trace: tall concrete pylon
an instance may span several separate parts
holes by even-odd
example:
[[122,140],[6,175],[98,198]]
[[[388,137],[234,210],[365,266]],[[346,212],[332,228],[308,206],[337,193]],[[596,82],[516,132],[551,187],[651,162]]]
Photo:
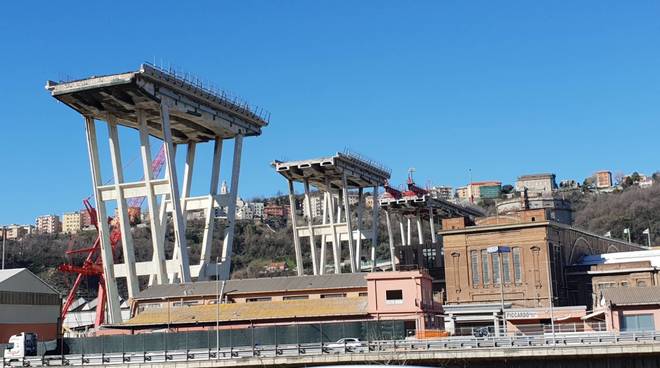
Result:
[[[121,323],[117,278],[127,279],[129,298],[139,293],[139,277],[149,277],[152,283],[164,284],[210,278],[229,279],[234,235],[235,211],[244,136],[258,136],[269,121],[269,114],[188,79],[188,75],[183,75],[145,63],[137,71],[59,83],[48,81],[46,87],[53,97],[79,112],[84,118],[89,159],[101,241],[101,252],[107,297],[108,323]],[[129,222],[127,199],[145,196],[150,218],[150,227],[153,255],[151,259],[136,259]],[[136,129],[139,136],[139,149],[144,178],[138,181],[125,181],[119,139],[119,127]],[[208,194],[198,196],[190,196],[197,145],[206,142],[214,142]],[[200,260],[197,264],[191,265],[186,238],[187,213],[191,211],[204,211],[205,223]],[[104,122],[107,126],[113,179],[112,185],[103,184],[96,126]],[[122,260],[115,262],[110,244],[107,203],[115,202],[122,238]],[[217,250],[220,260],[219,264],[211,264],[212,242],[216,219],[216,208],[229,207],[225,225],[226,229],[221,248]],[[233,142],[232,166],[229,191],[218,195],[223,143],[228,140]],[[154,138],[164,145],[166,171],[163,178],[154,178],[151,172],[152,157],[151,142]],[[170,220],[175,234],[173,256],[168,260],[165,255],[165,235]],[[183,171],[177,167],[175,157],[177,146],[186,145],[186,156]],[[179,185],[179,171],[183,179]]]

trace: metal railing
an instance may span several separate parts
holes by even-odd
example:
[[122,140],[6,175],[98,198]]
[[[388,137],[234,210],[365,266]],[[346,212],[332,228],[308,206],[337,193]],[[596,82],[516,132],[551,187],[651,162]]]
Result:
[[72,365],[81,366],[90,365],[133,364],[220,360],[255,357],[278,357],[319,356],[333,354],[359,354],[380,353],[457,351],[463,349],[512,349],[546,348],[552,349],[558,346],[586,346],[636,344],[660,344],[660,331],[641,331],[616,333],[611,332],[599,333],[558,333],[554,336],[542,335],[513,335],[498,337],[457,336],[431,340],[408,339],[404,340],[379,340],[366,342],[352,341],[345,341],[341,343],[333,343],[327,342],[265,345],[253,344],[247,346],[211,347],[200,349],[179,348],[173,349],[113,352],[114,353],[68,354],[51,356],[29,357],[14,361],[3,358],[3,366],[65,366]]

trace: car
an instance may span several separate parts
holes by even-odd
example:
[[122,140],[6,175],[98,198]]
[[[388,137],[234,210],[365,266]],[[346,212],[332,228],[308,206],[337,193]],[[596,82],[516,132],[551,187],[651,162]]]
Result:
[[343,351],[344,348],[348,351],[359,351],[364,350],[366,345],[361,341],[357,338],[342,338],[333,343],[329,343],[325,345],[325,348],[330,351]]

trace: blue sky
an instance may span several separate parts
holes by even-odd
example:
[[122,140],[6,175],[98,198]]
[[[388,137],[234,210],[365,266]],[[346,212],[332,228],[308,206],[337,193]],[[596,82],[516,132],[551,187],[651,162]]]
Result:
[[[273,118],[261,137],[246,139],[240,187],[242,197],[269,195],[285,188],[285,183],[268,164],[275,159],[300,159],[326,155],[349,147],[392,168],[395,183],[404,180],[408,167],[415,167],[418,182],[457,186],[466,184],[471,169],[474,180],[496,179],[511,183],[519,174],[554,171],[559,177],[581,179],[600,169],[650,172],[660,169],[660,3],[656,1],[452,1],[412,2],[297,1],[171,2],[41,2],[7,2],[0,14],[0,65],[3,74],[0,92],[0,156],[4,162],[0,182],[0,223],[32,223],[36,215],[76,210],[91,189],[82,118],[69,108],[56,102],[43,88],[46,81],[135,70],[143,61],[171,64],[269,109]],[[200,152],[193,191],[201,193],[208,187],[208,147]],[[125,165],[137,156],[135,132],[122,130]],[[109,166],[104,166],[104,178],[110,178]],[[230,166],[223,165],[224,179]]]

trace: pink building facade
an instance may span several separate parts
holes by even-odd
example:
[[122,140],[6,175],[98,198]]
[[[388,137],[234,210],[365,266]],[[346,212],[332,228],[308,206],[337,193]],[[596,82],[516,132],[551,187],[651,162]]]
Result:
[[399,320],[414,321],[414,328],[418,331],[439,328],[439,316],[442,310],[442,305],[434,300],[432,289],[432,279],[428,274],[417,271],[404,271],[400,272],[383,272],[366,274],[368,294],[368,312],[371,318],[377,320]]

